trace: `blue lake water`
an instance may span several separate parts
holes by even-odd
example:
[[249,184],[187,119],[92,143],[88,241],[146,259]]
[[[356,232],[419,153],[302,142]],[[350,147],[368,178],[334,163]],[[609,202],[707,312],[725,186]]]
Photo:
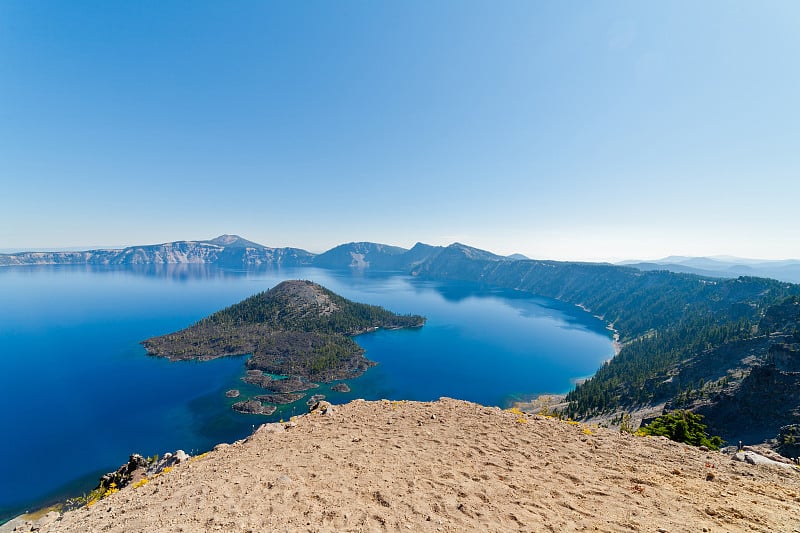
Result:
[[177,265],[168,267],[108,268],[73,266],[0,268],[0,421],[5,435],[0,441],[0,520],[55,498],[89,492],[101,474],[116,468],[133,452],[151,455],[182,449],[192,454],[248,435],[255,425],[307,411],[304,401],[282,407],[271,418],[233,413],[224,391],[237,387],[245,395],[264,392],[241,382],[244,357],[177,363],[146,356],[140,340],[183,328],[208,314],[287,279],[311,279],[352,300],[379,305],[396,312],[424,314],[429,320],[421,330],[379,331],[355,339],[378,365],[350,383],[351,393],[335,393],[324,386],[312,392],[325,394],[335,403],[357,398],[431,400],[447,396],[503,407],[515,399],[545,392],[567,392],[577,378],[591,375],[614,351],[604,323],[575,307],[513,291],[487,289],[471,284],[424,281],[400,274],[344,272],[314,269],[293,269],[244,272],[204,266]]

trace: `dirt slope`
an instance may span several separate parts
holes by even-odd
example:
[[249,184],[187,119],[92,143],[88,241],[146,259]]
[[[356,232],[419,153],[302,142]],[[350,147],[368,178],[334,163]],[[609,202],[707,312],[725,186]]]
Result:
[[319,531],[509,532],[514,531],[785,532],[800,531],[800,470],[739,463],[717,452],[706,452],[657,438],[644,438],[536,416],[522,415],[457,400],[443,399],[433,403],[357,401],[297,418],[294,427],[277,424],[265,425],[244,442],[219,446],[215,451],[182,464],[139,488],[128,487],[88,508],[78,509],[41,528],[42,532],[222,531],[226,532]]

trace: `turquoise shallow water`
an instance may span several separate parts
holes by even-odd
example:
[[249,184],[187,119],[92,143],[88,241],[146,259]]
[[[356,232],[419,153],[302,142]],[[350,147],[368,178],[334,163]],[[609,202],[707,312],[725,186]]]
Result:
[[[266,418],[232,412],[225,390],[238,387],[243,394],[260,392],[242,383],[243,357],[176,363],[145,356],[140,340],[182,328],[210,313],[287,279],[311,279],[355,301],[381,305],[395,312],[427,315],[427,326],[417,330],[381,331],[356,338],[378,365],[350,383],[351,393],[332,393],[325,385],[318,391],[336,403],[356,398],[433,400],[445,395],[502,407],[514,398],[544,392],[566,392],[577,378],[592,374],[614,351],[604,324],[576,307],[511,291],[491,290],[468,284],[425,282],[399,274],[338,272],[314,269],[244,272],[186,265],[156,268],[18,267],[0,269],[0,420],[6,436],[0,440],[0,519],[60,496],[89,491],[100,474],[115,468],[134,452],[151,455],[181,448],[191,453],[245,436]],[[281,408],[272,418],[284,418],[307,410],[303,401]]]

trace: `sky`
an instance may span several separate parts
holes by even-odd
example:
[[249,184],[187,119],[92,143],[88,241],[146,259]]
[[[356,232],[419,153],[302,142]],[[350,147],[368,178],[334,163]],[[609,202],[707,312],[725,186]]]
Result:
[[798,206],[800,190],[800,2],[678,1],[657,2],[585,1],[255,1],[223,2],[148,0],[132,2],[3,0],[0,4],[0,249],[44,249],[128,245],[207,239],[228,232],[270,246],[294,246],[318,253],[344,242],[369,241],[408,247],[419,241],[442,246],[456,241],[503,254],[519,253],[542,259],[609,261],[683,255],[726,255],[770,259],[800,258]]

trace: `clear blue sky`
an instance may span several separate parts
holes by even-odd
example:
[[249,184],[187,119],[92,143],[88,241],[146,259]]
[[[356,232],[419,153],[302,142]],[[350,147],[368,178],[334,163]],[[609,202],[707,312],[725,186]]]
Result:
[[501,253],[519,252],[538,258],[602,260],[721,254],[766,258],[800,258],[800,2],[653,2],[469,1],[347,2],[53,1],[3,0],[0,4],[0,248],[43,248],[154,243],[235,233],[270,246],[295,246],[319,252],[339,243],[366,240],[411,247],[417,240],[438,245],[458,241]]

